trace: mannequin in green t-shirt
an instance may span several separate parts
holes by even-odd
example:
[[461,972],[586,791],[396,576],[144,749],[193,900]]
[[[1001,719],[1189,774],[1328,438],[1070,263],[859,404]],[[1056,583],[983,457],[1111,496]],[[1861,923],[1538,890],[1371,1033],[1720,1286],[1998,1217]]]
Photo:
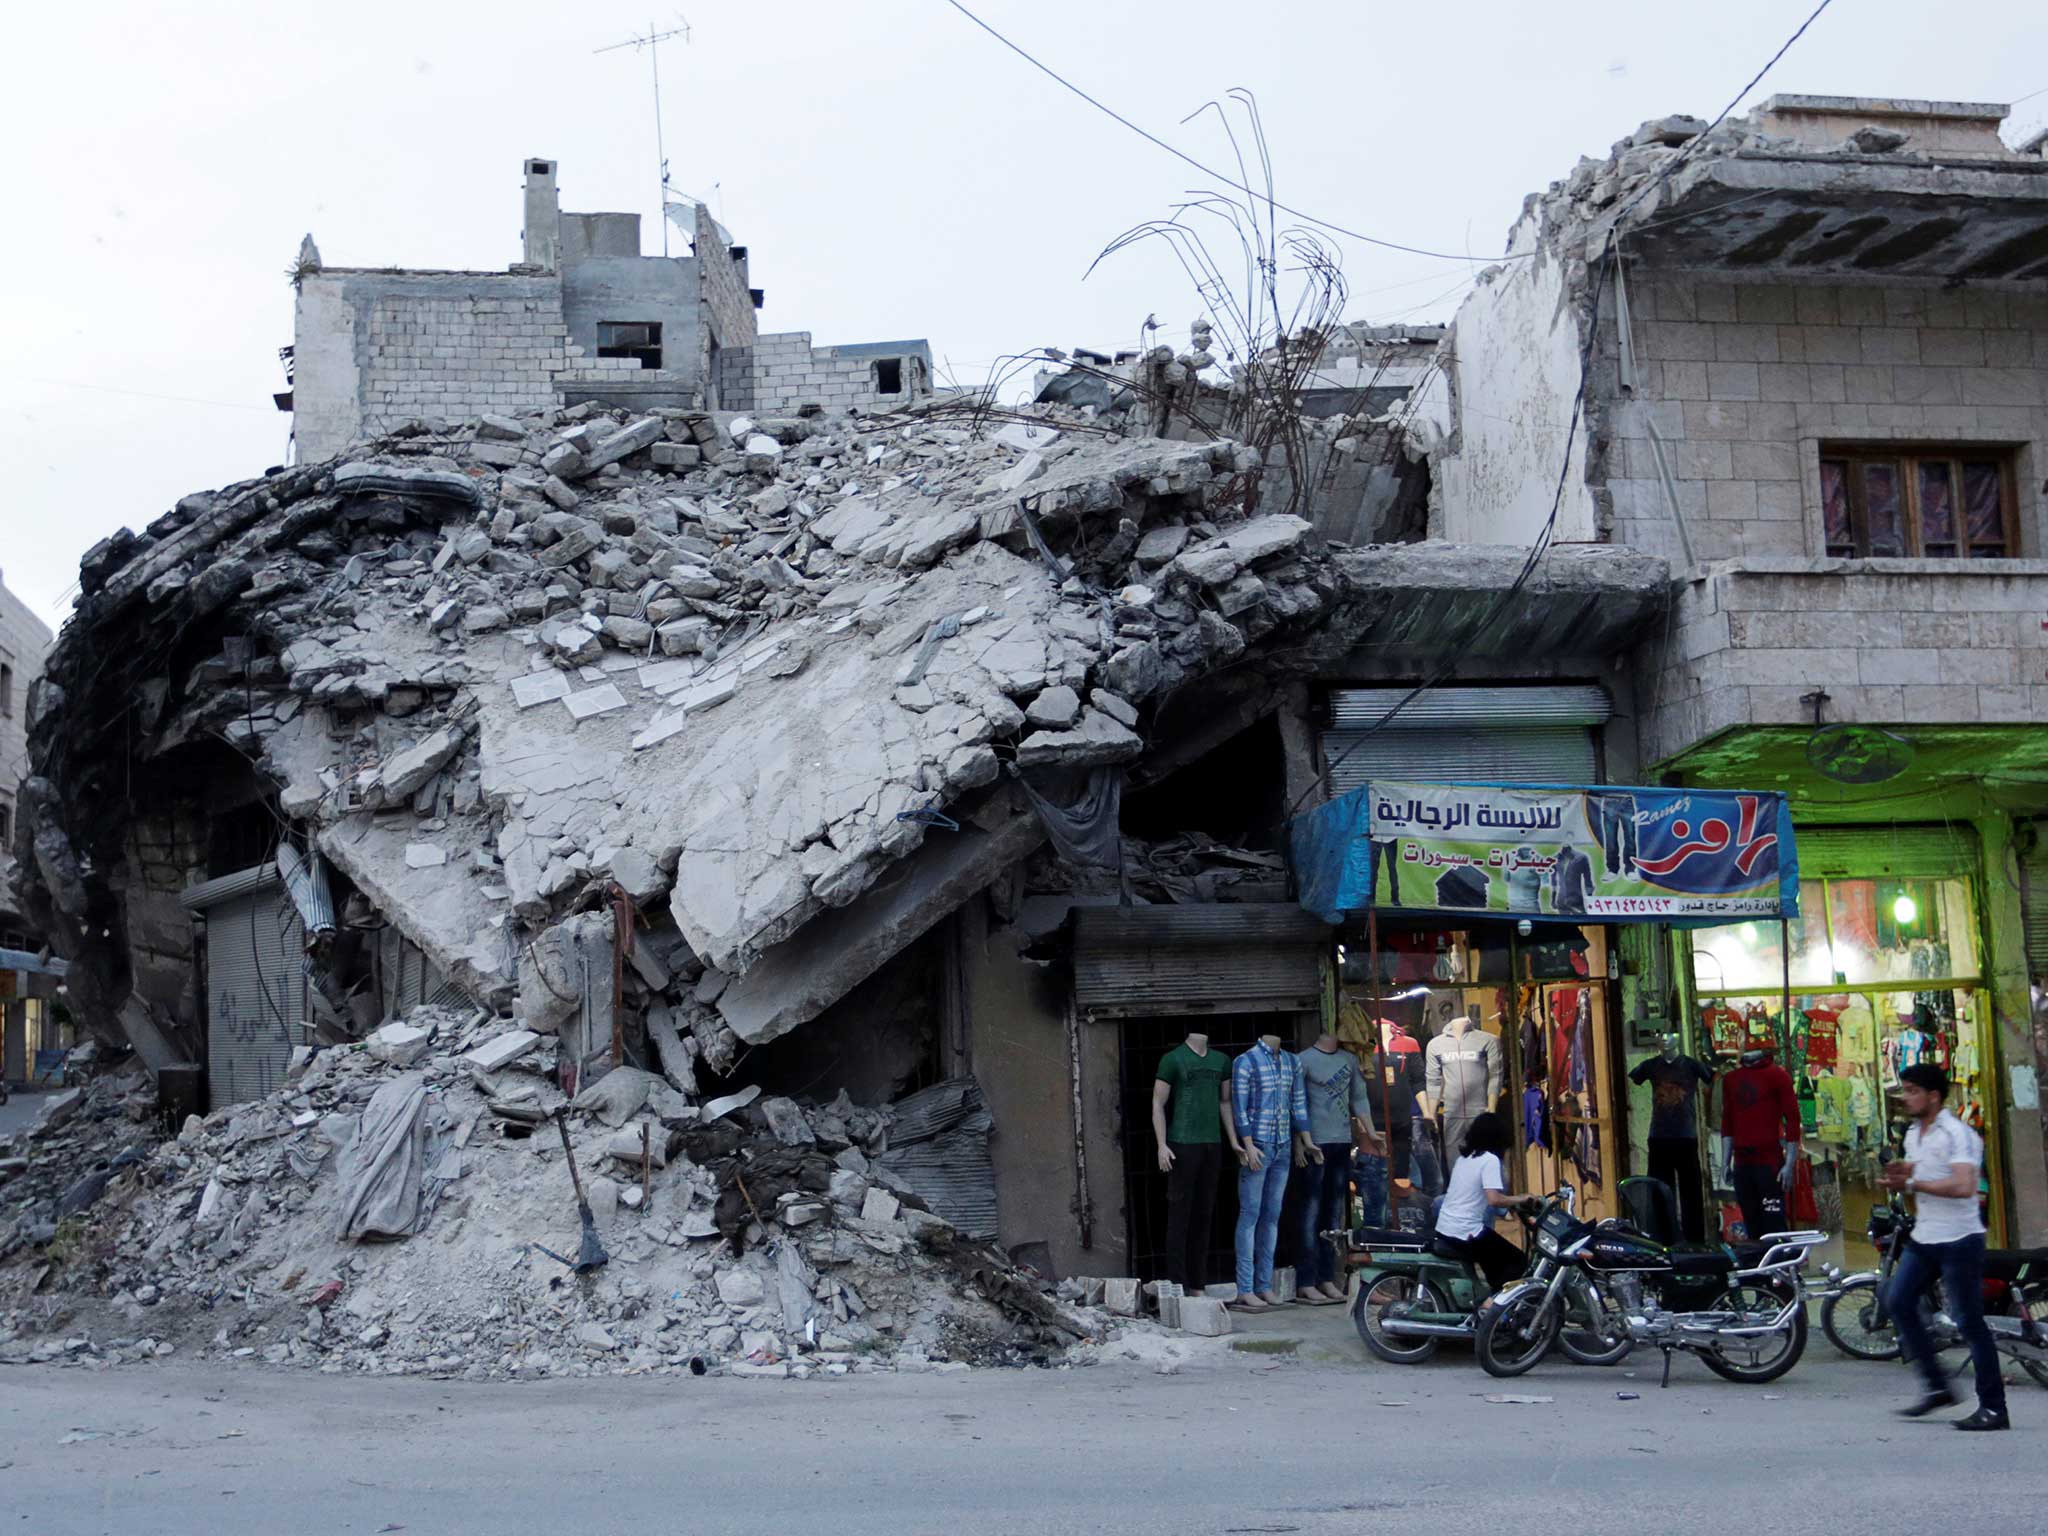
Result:
[[1206,1033],[1190,1033],[1182,1044],[1164,1054],[1155,1073],[1151,1115],[1160,1170],[1167,1175],[1167,1228],[1164,1278],[1197,1295],[1205,1285],[1212,1218],[1222,1163],[1222,1107],[1230,1085],[1230,1063],[1224,1052],[1212,1050]]

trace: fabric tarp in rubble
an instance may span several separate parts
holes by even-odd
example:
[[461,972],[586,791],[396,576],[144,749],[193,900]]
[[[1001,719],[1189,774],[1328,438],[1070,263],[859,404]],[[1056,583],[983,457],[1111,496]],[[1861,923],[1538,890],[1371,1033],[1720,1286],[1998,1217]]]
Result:
[[342,1172],[342,1202],[338,1234],[344,1240],[409,1236],[419,1226],[425,1159],[427,1092],[423,1075],[410,1072],[378,1088],[365,1109],[359,1131],[348,1148]]
[[993,1241],[998,1229],[995,1175],[988,1142],[994,1124],[976,1079],[967,1075],[936,1084],[890,1105],[889,1148],[873,1160],[884,1173],[926,1202],[932,1211],[964,1234]]

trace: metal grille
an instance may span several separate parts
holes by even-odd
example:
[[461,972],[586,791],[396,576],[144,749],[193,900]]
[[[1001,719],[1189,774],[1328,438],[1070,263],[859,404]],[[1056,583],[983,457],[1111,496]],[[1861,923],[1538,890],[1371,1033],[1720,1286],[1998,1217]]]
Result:
[[2031,841],[2025,843],[2019,860],[2025,951],[2030,979],[2037,981],[2048,980],[2048,835],[2043,823],[2037,821],[2026,827]]
[[1593,729],[1612,718],[1612,705],[1604,689],[1591,685],[1547,687],[1478,687],[1429,690],[1401,708],[1395,723],[1376,731],[1370,728],[1407,695],[1403,688],[1336,690],[1329,697],[1330,726],[1321,737],[1330,795],[1344,794],[1376,779],[1543,783],[1588,783],[1598,781],[1598,760]]
[[274,881],[210,905],[205,911],[208,946],[208,1061],[209,1109],[214,1109],[264,1096],[282,1084],[292,1049],[302,1040],[307,1005],[302,930],[281,886]]
[[1950,878],[1975,874],[1979,863],[1976,835],[1970,827],[1945,825],[1884,828],[1796,826],[1794,841],[1802,879],[1830,876],[1858,878]]
[[1320,960],[1331,944],[1331,930],[1300,908],[1282,904],[1216,904],[1197,906],[1083,909],[1076,914],[1075,997],[1084,1014],[1091,1019],[1137,1016],[1313,1011],[1320,1006]]

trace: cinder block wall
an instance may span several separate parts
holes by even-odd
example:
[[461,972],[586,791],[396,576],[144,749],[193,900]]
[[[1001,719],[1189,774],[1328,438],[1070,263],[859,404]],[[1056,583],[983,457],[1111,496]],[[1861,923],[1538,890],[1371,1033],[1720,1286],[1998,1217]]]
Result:
[[[1678,538],[1655,467],[1647,427],[1653,420],[1667,445],[1696,559],[1703,563],[1742,556],[1824,556],[1818,467],[1821,442],[1976,443],[2018,447],[2021,555],[2048,556],[2048,514],[2040,485],[2048,467],[2048,296],[1996,289],[1727,282],[1685,274],[1635,274],[1629,291],[1639,373],[1634,398],[1607,408],[1611,539],[1679,561]],[[1608,399],[1617,339],[1611,304],[1602,318],[1602,390]]]
[[813,348],[810,332],[763,334],[754,343],[754,409],[766,413],[792,412],[807,404],[818,404],[830,415],[895,405],[929,392],[930,386],[921,355],[907,346],[902,354],[902,390],[886,395],[875,390],[877,361],[897,354],[863,351],[843,356],[837,348]]
[[556,403],[555,376],[567,372],[583,375],[641,371],[635,362],[589,358],[568,340],[559,277],[473,273],[425,274],[328,269],[302,279],[296,310],[295,429],[302,461],[333,457],[361,437],[421,416],[458,417],[549,408]]

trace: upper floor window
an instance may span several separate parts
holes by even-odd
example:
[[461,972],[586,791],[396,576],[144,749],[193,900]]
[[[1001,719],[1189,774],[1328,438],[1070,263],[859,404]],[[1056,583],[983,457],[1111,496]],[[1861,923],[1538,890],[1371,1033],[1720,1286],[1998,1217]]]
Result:
[[12,667],[0,662],[0,717],[11,716],[13,711],[14,677]]
[[2012,454],[2004,450],[1966,448],[1904,451],[1870,446],[1824,445],[1819,463],[1827,554],[1851,557],[2004,558],[2019,554]]
[[658,369],[662,367],[662,326],[655,322],[600,322],[597,327],[597,354],[599,358],[637,360],[643,368]]

